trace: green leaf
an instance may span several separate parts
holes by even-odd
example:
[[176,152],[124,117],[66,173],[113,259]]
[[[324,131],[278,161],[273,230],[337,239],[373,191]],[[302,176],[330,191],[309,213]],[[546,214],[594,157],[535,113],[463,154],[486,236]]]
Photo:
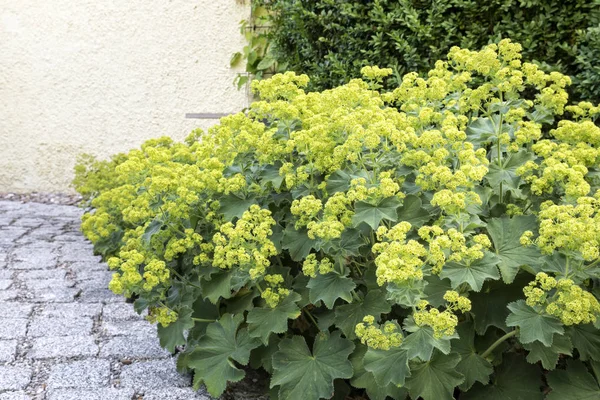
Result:
[[404,307],[415,307],[424,295],[424,289],[428,284],[424,279],[412,282],[406,282],[401,285],[394,283],[388,283],[386,286],[388,300]]
[[526,344],[537,340],[548,346],[552,345],[554,333],[563,334],[564,330],[560,321],[553,317],[536,312],[533,308],[527,305],[524,300],[519,300],[509,304],[508,307],[511,312],[507,318],[506,323],[508,327],[519,327],[520,331],[519,335],[521,343]]
[[600,400],[600,388],[597,382],[594,378],[588,371],[585,365],[581,361],[572,359],[567,361],[567,366],[566,370],[555,370],[550,372],[547,376],[548,384],[553,391],[547,396],[547,400]]
[[527,150],[523,149],[518,152],[510,154],[509,156],[503,159],[502,165],[499,165],[495,162],[490,164],[488,173],[485,177],[492,188],[496,192],[499,188],[501,182],[503,185],[503,191],[510,190],[516,192],[520,185],[522,179],[516,173],[517,168],[521,167],[525,163],[534,159],[535,155]]
[[389,349],[390,350],[368,349],[363,360],[365,370],[372,373],[378,385],[384,387],[390,384],[398,386],[404,386],[406,378],[411,375],[408,363],[409,358],[407,350],[402,346]]
[[245,373],[234,365],[234,361],[244,365],[248,363],[251,350],[260,346],[260,341],[249,336],[246,328],[238,329],[244,318],[242,314],[235,315],[226,314],[218,321],[209,325],[205,335],[198,342],[197,347],[188,357],[188,364],[196,373],[195,383],[204,383],[209,393],[215,397],[220,396],[225,390],[227,382],[237,382],[244,378]]
[[159,323],[157,327],[157,330],[161,346],[170,352],[173,353],[176,347],[186,344],[186,338],[184,335],[185,332],[194,327],[194,322],[192,319],[193,310],[187,306],[178,311],[178,317],[177,321],[173,322],[166,327]]
[[413,227],[420,227],[426,222],[430,220],[432,216],[429,212],[422,207],[422,201],[418,196],[410,194],[412,195],[408,195],[404,198],[402,206],[397,210],[398,220],[403,221],[409,222]]
[[336,273],[333,272],[322,275],[320,274],[315,277],[310,279],[307,285],[310,290],[309,293],[309,298],[312,304],[316,304],[317,302],[322,300],[327,308],[332,309],[335,302],[338,298],[341,298],[349,303],[352,302],[352,297],[351,292],[356,286],[353,280],[347,277],[342,276]]
[[231,286],[232,276],[231,271],[220,271],[211,275],[209,280],[206,278],[202,278],[201,283],[203,298],[208,299],[215,305],[221,297],[226,299],[231,297]]
[[335,308],[335,324],[344,334],[349,339],[353,339],[356,337],[354,332],[356,325],[362,321],[365,316],[372,315],[378,320],[381,314],[389,313],[391,310],[391,306],[386,300],[385,295],[382,290],[370,290],[367,294],[360,302],[353,302],[349,304],[342,305]]
[[600,361],[600,331],[590,324],[584,325],[575,325],[568,327],[568,335],[570,336],[573,346],[578,350],[581,361],[594,360]]
[[424,281],[426,284],[423,290],[426,296],[426,300],[434,307],[439,307],[447,303],[443,298],[446,292],[452,289],[450,281],[447,279],[441,279],[436,275],[433,275],[425,277]]
[[450,279],[453,290],[464,283],[469,285],[471,289],[477,292],[481,291],[483,284],[486,279],[491,279],[496,280],[500,278],[497,266],[500,261],[493,253],[485,252],[484,258],[475,261],[468,265],[463,263],[451,262],[446,263],[439,275],[441,279],[446,278]]
[[[374,374],[366,370],[364,366],[364,359],[367,348],[366,346],[360,345],[349,358],[353,365],[354,374],[350,382],[353,387],[365,389],[370,400],[385,400],[390,397],[396,400],[400,400],[405,398],[407,394],[406,389],[390,384],[382,386],[375,379]],[[408,366],[405,367],[408,371]]]
[[257,204],[256,199],[253,198],[243,199],[235,195],[231,194],[223,197],[219,200],[220,207],[220,211],[224,216],[225,221],[232,221],[235,217],[240,218],[243,214],[243,213],[249,209],[252,204]]
[[153,236],[161,230],[164,223],[163,221],[156,218],[155,217],[148,225],[145,230],[143,235],[142,236],[142,242],[147,246],[149,245],[151,240]]
[[489,326],[494,326],[507,332],[506,319],[510,313],[506,305],[523,297],[522,288],[529,282],[530,278],[524,274],[520,274],[511,285],[507,285],[499,281],[487,281],[482,291],[478,293],[470,293],[472,308],[471,312],[475,315],[475,326],[476,332],[480,335],[484,335]]
[[296,230],[292,224],[290,224],[286,227],[282,241],[282,248],[289,251],[290,256],[293,261],[300,261],[304,260],[316,246],[317,241],[309,238],[306,229],[302,229]]
[[457,372],[461,373],[465,377],[465,381],[459,386],[462,391],[468,391],[475,382],[480,382],[485,385],[489,382],[489,377],[493,370],[492,365],[485,359],[477,353],[474,343],[475,335],[474,327],[472,321],[458,325],[457,330],[459,338],[452,341],[452,350],[457,352],[462,357],[456,368]]
[[525,231],[537,231],[536,216],[530,215],[528,216],[517,216],[510,218],[506,217],[500,218],[493,218],[488,221],[487,229],[493,243],[495,251],[500,259],[499,268],[505,283],[512,283],[518,272],[520,267],[525,265],[535,268],[542,264],[542,256],[537,247],[533,246],[526,247],[520,244],[520,238]]
[[276,60],[274,58],[270,57],[265,57],[260,61],[256,67],[257,70],[265,70],[269,68],[274,64]]
[[494,377],[491,382],[485,386],[479,383],[475,384],[472,389],[461,395],[461,400],[542,400],[544,397],[539,387],[543,386],[541,369],[537,366],[526,363],[520,355],[513,353],[507,353],[503,355],[503,361],[496,369]]
[[274,372],[270,383],[271,387],[279,386],[279,400],[314,399],[329,398],[333,395],[335,379],[348,379],[352,377],[353,373],[352,365],[348,358],[355,346],[351,341],[341,338],[340,331],[335,331],[330,335],[324,332],[319,333],[315,339],[312,353],[308,347],[303,337],[295,335],[290,339],[283,339],[279,346],[279,351],[273,355],[273,364]]
[[555,335],[553,336],[552,346],[546,347],[541,342],[537,341],[527,344],[522,345],[529,353],[526,358],[529,363],[535,363],[540,362],[545,370],[552,370],[555,368],[561,354],[572,355],[572,350],[573,346],[568,335]]
[[327,180],[326,187],[327,193],[330,195],[339,192],[347,191],[350,187],[350,182],[354,179],[361,177],[366,179],[368,176],[365,170],[360,170],[355,173],[344,170],[338,170],[331,174]]
[[407,379],[406,383],[410,396],[414,399],[421,398],[424,400],[450,400],[454,399],[453,394],[454,388],[462,383],[464,379],[463,375],[456,371],[456,367],[460,360],[460,356],[454,353],[449,355],[445,355],[436,351],[431,360],[417,363],[411,365],[411,376]]
[[450,340],[459,337],[455,334],[450,336],[445,336],[441,338],[435,338],[434,333],[432,328],[428,326],[421,327],[416,325],[412,317],[408,317],[403,321],[404,329],[405,330],[412,333],[405,337],[402,347],[407,350],[409,359],[412,359],[416,357],[424,361],[430,360],[434,349],[437,349],[445,354],[449,354],[451,350],[451,344]]
[[267,344],[271,333],[285,333],[288,329],[288,319],[296,319],[301,313],[299,308],[296,304],[302,297],[298,294],[292,291],[285,299],[274,308],[268,307],[255,308],[250,311],[247,316],[248,330],[250,336],[260,338],[263,344]]
[[497,131],[496,127],[499,122],[499,116],[494,114],[493,119],[487,118],[478,118],[471,122],[467,127],[466,132],[469,141],[480,146],[485,143],[489,143],[497,138]]
[[374,205],[360,201],[355,203],[355,213],[353,217],[353,223],[355,227],[364,222],[374,230],[378,228],[382,220],[386,220],[394,222],[398,220],[397,209],[401,204],[397,197],[393,197],[385,198],[376,205]]

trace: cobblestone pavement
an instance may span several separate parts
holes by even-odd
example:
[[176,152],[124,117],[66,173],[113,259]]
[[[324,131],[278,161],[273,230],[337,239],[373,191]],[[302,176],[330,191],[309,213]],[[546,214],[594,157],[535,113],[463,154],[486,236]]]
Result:
[[172,356],[159,346],[155,327],[134,312],[132,306],[106,289],[110,276],[108,269],[92,252],[92,248],[79,231],[79,221],[82,211],[76,207],[0,201],[0,400],[176,400],[211,399],[205,392],[194,393],[190,387],[190,377],[177,374]]

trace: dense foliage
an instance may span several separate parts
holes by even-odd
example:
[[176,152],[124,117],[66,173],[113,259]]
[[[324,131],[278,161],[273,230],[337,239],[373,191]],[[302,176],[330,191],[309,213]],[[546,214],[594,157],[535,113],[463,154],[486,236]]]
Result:
[[150,140],[137,149],[106,162],[87,160],[77,168],[77,189],[88,197],[91,210],[83,216],[82,229],[114,271],[110,289],[133,299],[136,311],[149,310],[148,319],[157,321],[161,344],[171,351],[179,350],[178,367],[194,371],[194,386],[205,384],[212,395],[219,395],[229,382],[244,378],[243,366],[262,367],[271,374],[271,399],[329,399],[335,391],[338,398],[403,399],[561,399],[597,397],[600,366],[599,274],[600,270],[600,129],[595,123],[600,107],[584,102],[568,107],[569,78],[556,72],[547,74],[531,63],[521,62],[521,46],[505,40],[476,52],[452,47],[446,61],[438,61],[425,79],[409,72],[392,92],[380,89],[391,70],[363,67],[363,77],[329,91],[305,93],[308,77],[290,72],[252,83],[259,98],[246,114],[229,115],[205,134],[197,130],[181,144],[166,138]]
[[596,0],[373,0],[366,1],[348,0],[253,0],[254,4],[264,7],[272,15],[270,35],[271,48],[264,64],[273,59],[285,62],[290,70],[308,74],[311,78],[310,89],[320,90],[337,86],[358,75],[362,66],[375,65],[393,68],[394,75],[390,81],[392,87],[400,82],[402,75],[410,71],[426,72],[455,45],[472,49],[479,49],[491,42],[509,37],[523,45],[525,58],[549,64],[548,68],[573,76],[576,80],[575,92],[585,98],[600,101],[600,88],[597,63],[600,44],[598,33],[600,26],[600,2]]

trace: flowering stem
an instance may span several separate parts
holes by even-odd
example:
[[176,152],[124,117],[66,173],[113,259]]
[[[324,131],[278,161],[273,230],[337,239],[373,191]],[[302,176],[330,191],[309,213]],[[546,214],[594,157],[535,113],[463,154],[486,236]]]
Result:
[[213,323],[211,322],[216,322],[216,320],[210,319],[194,318],[193,317],[191,318],[193,321],[200,322],[208,322]]
[[318,326],[317,322],[313,316],[307,309],[302,309],[309,318],[315,326],[316,327],[320,330],[319,326]]
[[497,347],[503,342],[511,337],[516,335],[519,331],[517,328],[501,337],[491,345],[480,355],[484,358],[485,358]]

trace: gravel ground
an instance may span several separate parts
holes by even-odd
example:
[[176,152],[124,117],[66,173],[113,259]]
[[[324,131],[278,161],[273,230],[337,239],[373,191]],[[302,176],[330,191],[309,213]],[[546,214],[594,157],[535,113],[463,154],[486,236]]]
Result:
[[[192,378],[177,373],[173,357],[159,346],[155,327],[134,312],[132,306],[106,288],[111,275],[105,263],[93,254],[91,245],[80,235],[79,224],[82,210],[71,205],[58,205],[59,202],[70,204],[77,201],[77,197],[56,195],[11,196],[12,201],[0,200],[0,400],[211,400],[203,389],[195,393],[190,387]],[[258,399],[264,376],[253,373],[244,381],[232,386],[222,399]]]
[[79,195],[60,193],[33,193],[20,194],[14,193],[0,193],[0,200],[16,201],[18,202],[27,203],[32,202],[46,204],[71,205],[76,205],[83,198]]

